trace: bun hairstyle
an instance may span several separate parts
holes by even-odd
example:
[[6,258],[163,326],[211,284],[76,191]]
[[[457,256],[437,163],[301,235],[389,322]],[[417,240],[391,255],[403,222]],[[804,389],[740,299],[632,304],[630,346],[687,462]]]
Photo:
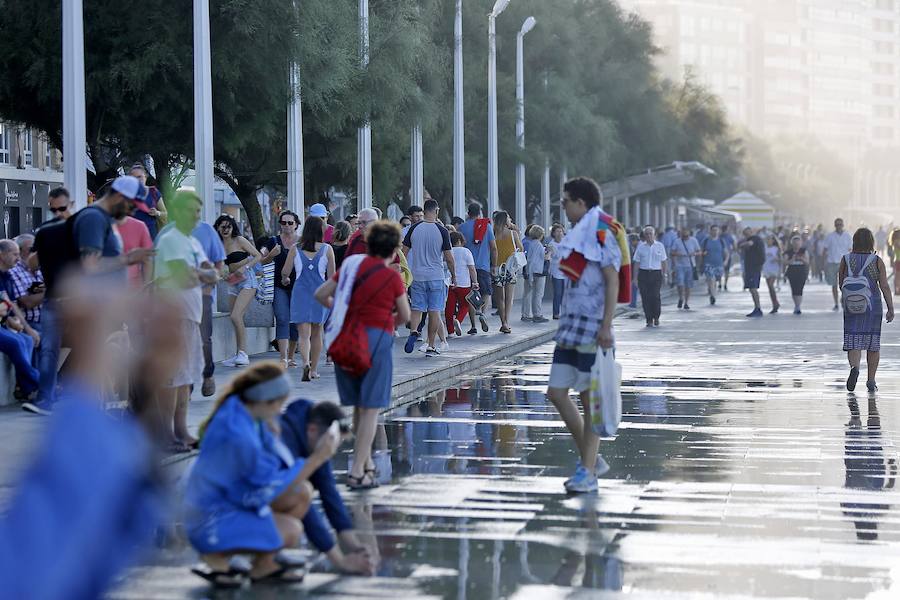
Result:
[[285,369],[279,362],[271,361],[262,361],[250,365],[237,375],[225,386],[208,417],[202,422],[199,428],[199,435],[201,440],[206,429],[219,409],[230,396],[237,395],[243,403],[247,401],[241,396],[243,392],[260,383],[281,377],[285,374]]

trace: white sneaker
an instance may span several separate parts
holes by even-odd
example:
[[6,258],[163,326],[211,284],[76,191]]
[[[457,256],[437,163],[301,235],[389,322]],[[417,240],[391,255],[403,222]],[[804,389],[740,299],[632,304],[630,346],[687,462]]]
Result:
[[437,348],[442,353],[451,351],[450,350],[450,346],[448,341],[444,340]]
[[239,351],[236,355],[231,358],[226,360],[221,363],[223,366],[230,367],[240,367],[249,365],[249,358],[247,354],[243,351]]

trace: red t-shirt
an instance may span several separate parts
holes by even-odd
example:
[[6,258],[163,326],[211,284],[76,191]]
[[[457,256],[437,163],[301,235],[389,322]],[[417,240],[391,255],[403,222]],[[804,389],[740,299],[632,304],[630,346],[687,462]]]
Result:
[[[368,256],[361,263],[357,272],[357,278],[366,277],[365,281],[354,289],[348,309],[348,314],[352,313],[359,318],[363,326],[378,328],[390,332],[394,331],[394,324],[393,311],[398,297],[406,294],[406,289],[399,274],[391,268],[386,267],[366,276],[368,272],[379,264],[383,265],[383,259]],[[334,281],[339,281],[340,270],[333,275]]]
[[345,258],[357,254],[367,254],[367,244],[364,236],[362,230],[357,230],[349,238],[345,254]]
[[334,227],[333,225],[327,225],[325,230],[323,239],[324,243],[331,243],[333,239]]

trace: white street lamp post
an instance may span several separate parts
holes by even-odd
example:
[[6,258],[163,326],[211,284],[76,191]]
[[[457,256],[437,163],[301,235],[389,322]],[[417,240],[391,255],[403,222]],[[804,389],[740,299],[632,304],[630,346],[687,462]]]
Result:
[[287,176],[288,190],[288,209],[303,217],[305,213],[305,202],[303,152],[303,130],[299,65],[293,63],[290,68],[291,101],[289,105],[288,120],[288,172]]
[[[516,73],[516,90],[517,110],[516,131],[517,143],[520,150],[524,150],[524,135],[525,131],[524,116],[524,59],[523,44],[524,36],[534,28],[536,21],[534,17],[528,17],[524,22],[517,36]],[[519,162],[516,166],[516,222],[523,226],[527,223],[525,181],[525,163]]]
[[216,217],[216,209],[213,198],[213,187],[214,183],[213,172],[214,161],[213,144],[211,67],[209,11],[209,0],[193,0],[194,72],[193,76],[194,90],[194,127],[195,159],[195,189],[203,202],[203,213],[205,221],[212,223]]
[[[358,205],[359,209],[372,207],[372,169],[371,146],[371,127],[367,117],[366,123],[358,129],[358,181],[357,185]],[[369,9],[368,0],[359,0],[360,55],[361,66],[367,69],[369,62]]]
[[411,188],[410,192],[412,205],[422,205],[424,195],[423,145],[421,128],[418,123],[411,131]]
[[77,209],[85,206],[87,197],[86,156],[86,127],[83,10],[82,0],[64,0],[62,9],[63,49],[63,134],[64,182]]
[[495,25],[496,17],[503,12],[508,5],[510,0],[496,0],[493,9],[489,15],[489,32],[488,97],[488,210],[490,215],[499,208],[498,152],[497,129],[497,92],[496,69],[496,29]]
[[567,226],[567,228],[571,226],[564,209],[564,186],[568,179],[568,172],[567,167],[563,166],[560,172],[559,201],[559,222]]
[[546,158],[541,181],[541,196],[542,218],[545,231],[549,234],[549,229],[552,223],[552,218],[550,214],[550,164],[549,159]]
[[454,154],[453,169],[453,211],[455,216],[466,219],[466,209],[464,137],[463,51],[462,32],[462,0],[456,0],[456,9],[454,33],[454,112],[453,149]]

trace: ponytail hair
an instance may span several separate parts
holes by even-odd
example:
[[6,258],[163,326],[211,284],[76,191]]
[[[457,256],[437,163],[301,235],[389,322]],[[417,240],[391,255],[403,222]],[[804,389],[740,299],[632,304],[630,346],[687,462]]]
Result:
[[207,418],[202,422],[199,428],[199,438],[202,439],[209,424],[213,419],[219,409],[230,396],[237,395],[242,402],[247,402],[242,395],[244,391],[260,383],[281,377],[286,371],[281,363],[273,361],[263,361],[254,363],[235,376],[225,387]]

